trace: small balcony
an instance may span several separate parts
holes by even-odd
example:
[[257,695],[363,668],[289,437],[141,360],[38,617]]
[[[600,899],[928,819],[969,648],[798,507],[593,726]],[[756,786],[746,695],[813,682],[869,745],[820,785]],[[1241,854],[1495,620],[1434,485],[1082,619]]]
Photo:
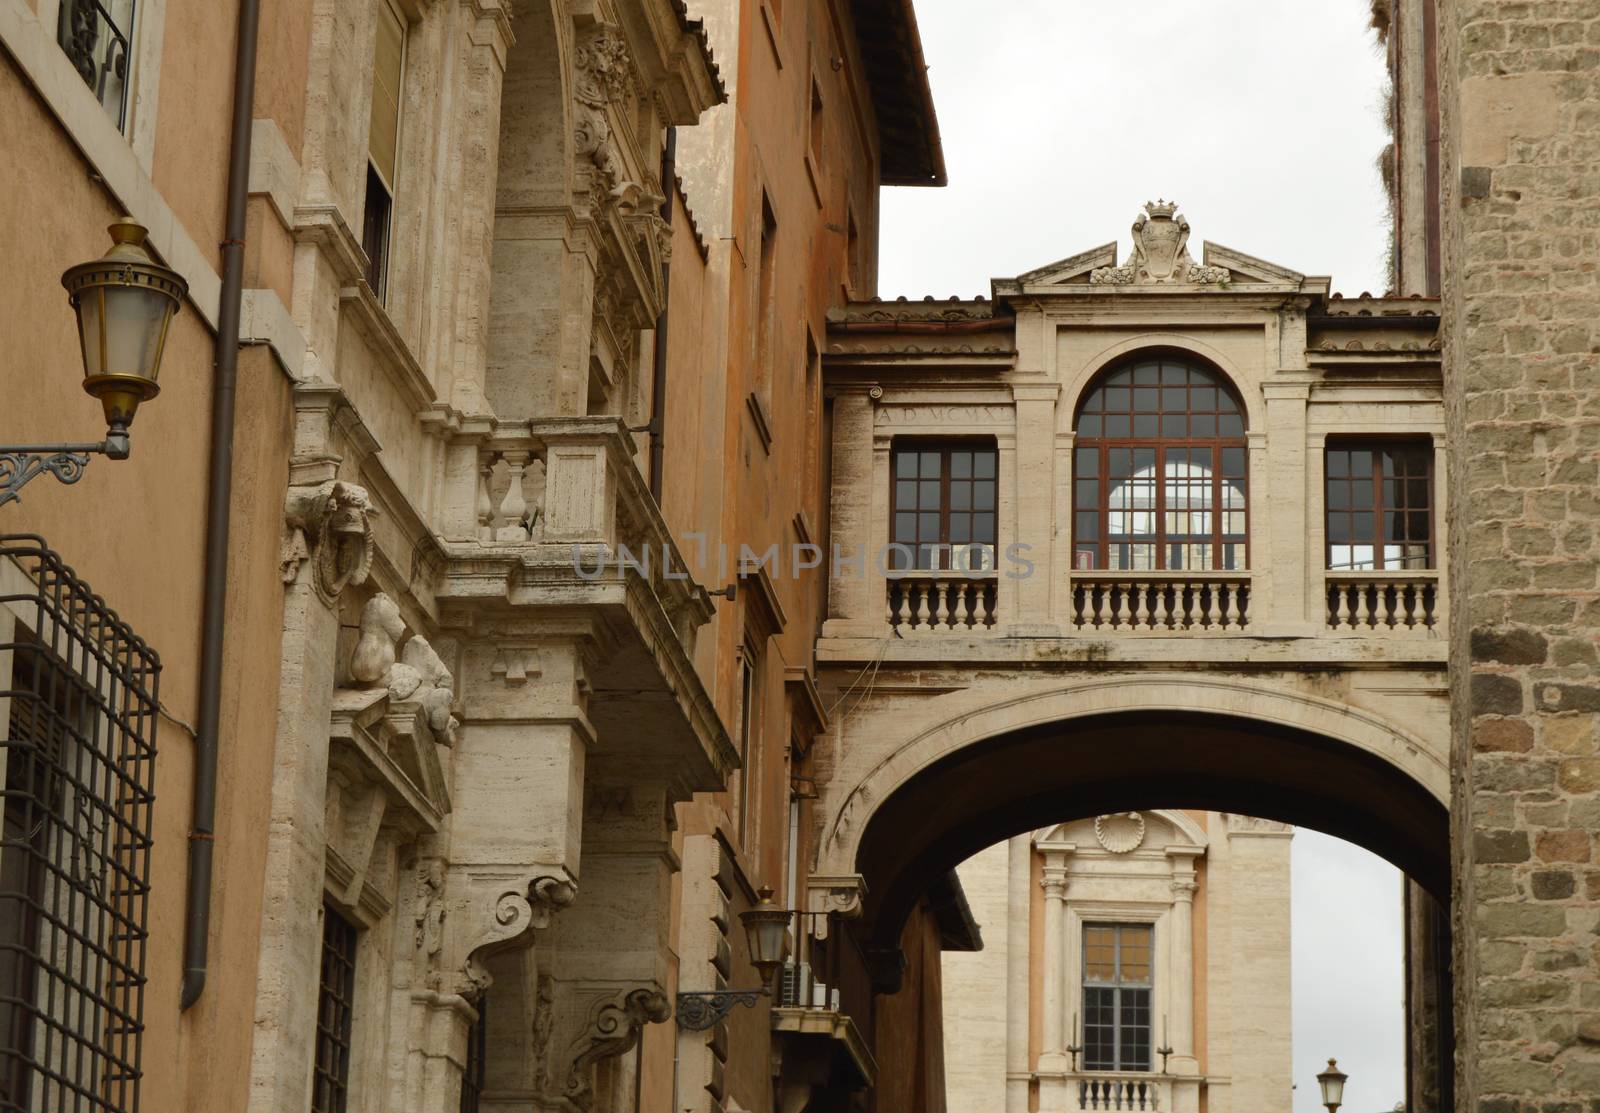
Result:
[[1131,1111],[1135,1113],[1157,1113],[1170,1107],[1170,1083],[1166,1076],[1143,1072],[1095,1072],[1076,1073],[1068,1078],[1069,1107],[1081,1111]]
[[887,583],[888,623],[901,633],[988,633],[996,624],[998,574],[992,571],[950,571],[924,571],[891,573]]
[[1245,632],[1250,620],[1250,573],[1244,572],[1075,572],[1071,581],[1071,627],[1077,631],[1144,634],[1227,634]]
[[1426,637],[1437,635],[1444,616],[1437,571],[1328,571],[1326,582],[1327,607],[1326,624],[1330,632],[1345,635],[1399,634]]

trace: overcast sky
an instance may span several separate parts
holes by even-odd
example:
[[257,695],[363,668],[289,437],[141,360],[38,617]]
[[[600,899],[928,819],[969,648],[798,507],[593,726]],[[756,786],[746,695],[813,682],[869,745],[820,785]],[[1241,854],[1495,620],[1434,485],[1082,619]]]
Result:
[[[1009,277],[1115,239],[1125,261],[1131,223],[1145,200],[1177,200],[1192,226],[1191,253],[1208,239],[1305,273],[1329,275],[1343,293],[1382,292],[1387,217],[1374,161],[1387,140],[1382,123],[1383,57],[1367,25],[1367,0],[915,0],[951,184],[943,189],[884,189],[879,280],[882,297],[988,294],[990,277]],[[1315,1075],[1330,1055],[1350,1074],[1346,1113],[1382,1113],[1403,1097],[1399,884],[1397,871],[1362,850],[1314,833],[1301,831],[1293,846],[1295,1113],[1321,1109]]]

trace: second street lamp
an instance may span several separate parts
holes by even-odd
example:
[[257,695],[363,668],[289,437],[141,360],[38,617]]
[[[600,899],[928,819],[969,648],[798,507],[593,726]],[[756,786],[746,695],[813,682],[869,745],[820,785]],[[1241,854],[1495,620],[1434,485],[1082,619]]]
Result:
[[763,984],[758,988],[704,992],[680,992],[677,996],[677,1020],[679,1028],[690,1031],[701,1031],[713,1027],[728,1015],[737,1004],[753,1008],[761,997],[771,995],[773,981],[787,954],[790,942],[788,928],[792,912],[774,903],[772,888],[761,888],[756,906],[739,914],[745,932],[750,963],[761,976]]
[[1330,1113],[1335,1113],[1343,1103],[1343,1092],[1348,1076],[1339,1070],[1335,1059],[1329,1058],[1327,1069],[1316,1076],[1321,1089],[1322,1103]]
[[96,443],[0,446],[0,505],[19,499],[20,488],[46,470],[65,483],[76,483],[93,453],[124,460],[131,452],[129,428],[140,404],[159,393],[157,381],[172,319],[188,291],[186,281],[174,271],[155,262],[145,247],[147,229],[125,216],[108,227],[114,245],[103,257],[69,268],[61,278],[77,317],[84,390],[101,401],[107,425],[106,439]]

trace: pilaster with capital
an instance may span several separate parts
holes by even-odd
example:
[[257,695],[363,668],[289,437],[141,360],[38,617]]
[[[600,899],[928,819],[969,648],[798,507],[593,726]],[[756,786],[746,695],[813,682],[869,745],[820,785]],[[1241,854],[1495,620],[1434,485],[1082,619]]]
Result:
[[1193,907],[1197,887],[1195,862],[1204,852],[1204,848],[1193,846],[1168,846],[1166,853],[1172,868],[1171,956],[1172,974],[1169,998],[1167,1042],[1172,1049],[1168,1070],[1174,1074],[1195,1073],[1198,1069],[1194,1039],[1194,950]]
[[1001,592],[1014,594],[1013,628],[1017,633],[1052,634],[1059,631],[1049,623],[1056,578],[1050,574],[1054,541],[1054,508],[1056,488],[1055,413],[1060,387],[1058,383],[1013,384],[1016,417],[1015,472],[1009,487],[1013,492],[1014,518],[999,536],[1002,551],[998,561],[1003,577],[1012,567],[1004,557],[1004,548],[1013,543],[1026,547],[1020,552],[1034,565],[1031,574],[1002,582]]
[[888,538],[887,483],[888,441],[876,445],[873,406],[883,391],[874,385],[833,389],[832,470],[830,521],[834,568],[830,570],[828,612],[823,636],[880,636],[885,628],[887,607],[878,557]]

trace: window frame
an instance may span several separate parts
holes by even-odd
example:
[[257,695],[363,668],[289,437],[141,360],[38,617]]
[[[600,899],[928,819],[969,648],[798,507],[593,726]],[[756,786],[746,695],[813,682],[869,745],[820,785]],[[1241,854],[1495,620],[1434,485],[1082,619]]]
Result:
[[[315,1037],[309,1103],[310,1113],[347,1113],[351,1086],[351,1066],[354,1053],[353,1022],[357,1001],[357,970],[362,933],[359,921],[345,915],[326,899],[323,904],[322,945],[320,951]],[[330,979],[330,958],[338,964],[342,979],[337,986]],[[338,1026],[336,1030],[323,1020],[330,1001]],[[337,1053],[331,1062],[323,1053],[326,1046]],[[347,942],[348,946],[330,954],[330,948]],[[324,1094],[328,1104],[318,1104]]]
[[[409,58],[411,24],[404,10],[392,0],[373,0],[374,69],[370,81],[374,97],[377,78],[376,42],[381,30],[379,23],[385,12],[395,20],[400,30],[400,50],[397,70],[394,130],[394,181],[387,179],[373,157],[371,129],[371,103],[368,109],[369,132],[365,159],[366,169],[361,228],[361,246],[367,257],[366,280],[378,303],[387,305],[387,300],[394,214],[397,206],[397,186],[403,154],[402,145],[405,121],[405,89]],[[375,185],[382,192],[384,204],[381,215],[372,212]]]
[[[1251,569],[1251,490],[1248,411],[1234,383],[1222,370],[1188,351],[1169,349],[1143,349],[1102,368],[1082,390],[1073,419],[1071,567],[1074,572],[1115,572],[1133,574],[1172,572],[1199,574],[1245,572]],[[1080,431],[1087,404],[1117,373],[1153,359],[1180,363],[1211,377],[1217,390],[1233,401],[1241,421],[1237,436],[1133,436],[1129,436],[1082,435]],[[1167,489],[1174,479],[1167,474],[1168,449],[1206,448],[1214,451],[1210,479],[1212,529],[1208,537],[1212,552],[1211,567],[1171,569],[1168,564]],[[1150,511],[1154,528],[1148,542],[1130,541],[1115,544],[1150,544],[1154,550],[1153,568],[1110,568],[1112,495],[1114,489],[1109,472],[1112,450],[1152,449],[1155,499]],[[1242,565],[1234,569],[1223,566],[1228,537],[1236,536],[1223,530],[1224,515],[1233,512],[1224,504],[1223,488],[1238,483],[1243,495]],[[1093,512],[1097,518],[1097,538],[1085,543],[1079,535],[1080,514]],[[1096,475],[1082,477],[1078,464],[1080,453],[1098,449]],[[1229,476],[1223,464],[1223,453],[1231,448],[1241,451],[1241,476]],[[1098,487],[1094,507],[1083,507],[1079,497],[1080,483],[1092,480]],[[1078,567],[1079,552],[1092,544],[1095,550],[1092,569]],[[1182,414],[1191,418],[1198,412],[1187,407]],[[1168,384],[1158,382],[1152,389],[1161,390]],[[1139,416],[1139,411],[1129,408],[1130,416]],[[1130,383],[1127,390],[1145,385]]]
[[[993,438],[955,438],[895,438],[889,449],[889,508],[888,535],[891,557],[889,561],[891,575],[921,572],[948,572],[967,573],[992,572],[998,563],[1000,512],[999,447]],[[939,563],[929,568],[919,567],[920,549],[926,543],[919,540],[900,542],[897,532],[898,501],[898,460],[902,453],[921,453],[936,452],[940,454],[939,525]],[[952,511],[950,493],[952,452],[988,452],[994,457],[994,474],[988,481],[994,486],[994,506],[984,512],[975,506],[963,511]],[[960,544],[965,547],[988,545],[992,551],[991,566],[985,569],[955,568],[953,544],[950,539],[950,520],[952,513],[978,514],[987,512],[994,517],[994,537],[992,541],[969,540]],[[902,555],[896,545],[911,549],[911,566],[906,568],[895,567]],[[980,482],[975,462],[971,482]],[[910,482],[923,483],[919,466],[919,476]],[[919,504],[915,513],[927,513]]]
[[[1083,1050],[1085,1071],[1099,1073],[1153,1073],[1155,1048],[1154,1018],[1156,1005],[1155,978],[1157,953],[1156,923],[1084,919],[1080,926],[1080,953],[1083,957],[1079,973],[1080,1009],[1084,1017]],[[1089,1010],[1088,993],[1091,989],[1112,991],[1112,1066],[1091,1066],[1088,1040]],[[1145,1059],[1143,1065],[1127,1065],[1123,1060],[1123,994],[1132,991],[1145,991],[1148,995],[1145,1022]],[[1114,977],[1112,981],[1091,981],[1088,974],[1088,932],[1106,929],[1113,931],[1114,949]],[[1142,983],[1123,978],[1122,957],[1123,932],[1141,930],[1147,933],[1147,962],[1149,975]]]
[[[1424,434],[1337,434],[1326,437],[1322,447],[1322,516],[1324,569],[1332,573],[1397,572],[1437,572],[1438,556],[1437,448],[1433,436]],[[1398,448],[1409,448],[1421,451],[1425,469],[1423,479],[1428,498],[1425,566],[1421,568],[1387,567],[1385,550],[1389,543],[1384,537],[1384,514],[1390,512],[1410,514],[1414,512],[1408,504],[1394,511],[1385,504],[1382,452]],[[1335,513],[1356,520],[1361,512],[1353,508],[1337,510],[1332,509],[1330,455],[1336,451],[1368,451],[1372,453],[1372,503],[1371,507],[1373,564],[1371,568],[1335,567],[1333,561],[1332,518]],[[1343,543],[1347,548],[1359,544],[1353,539]],[[1407,538],[1401,545],[1416,543]]]
[[[118,25],[110,9],[116,0],[59,0],[56,16],[55,41],[119,133],[130,138],[130,113],[137,61],[137,42],[141,14],[145,0],[126,0],[128,11],[125,27]],[[99,63],[99,37],[108,29],[113,42],[121,43],[123,70],[120,89],[114,112],[106,100],[103,88],[109,63]],[[72,43],[72,23],[74,16],[86,10],[95,21],[96,42],[89,47],[90,54],[86,56],[74,50]],[[99,86],[81,67],[87,62],[99,71]]]

